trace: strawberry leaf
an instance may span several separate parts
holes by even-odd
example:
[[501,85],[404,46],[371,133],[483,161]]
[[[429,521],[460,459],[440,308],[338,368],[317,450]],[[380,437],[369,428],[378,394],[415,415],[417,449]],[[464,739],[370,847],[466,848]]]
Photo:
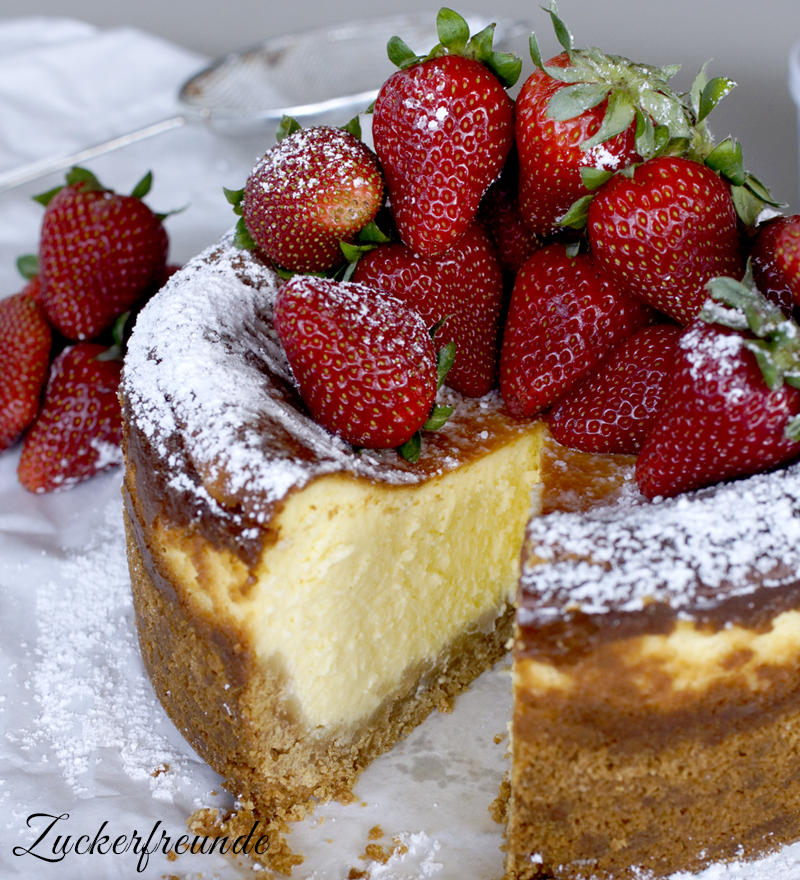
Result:
[[635,143],[638,154],[644,158],[649,158],[653,156],[655,152],[655,127],[650,116],[643,114],[640,108],[636,108],[636,122]]
[[592,191],[597,189],[607,182],[613,175],[614,172],[598,168],[584,166],[580,168],[580,173],[583,184],[587,190]]
[[705,159],[705,164],[724,178],[734,186],[743,186],[746,179],[741,144],[729,137],[723,141],[711,151]]
[[387,43],[387,53],[391,62],[400,69],[404,69],[423,60],[423,56],[418,55],[398,36],[392,36]]
[[642,93],[640,97],[640,104],[642,111],[650,116],[658,126],[665,126],[669,131],[671,137],[690,139],[692,132],[683,107],[671,94],[666,94],[660,91],[649,90]]
[[67,185],[78,185],[84,192],[93,191],[104,191],[106,188],[102,186],[96,176],[89,170],[79,166],[73,166],[66,176]]
[[235,246],[243,250],[254,250],[257,246],[245,224],[243,216],[236,224],[233,241]]
[[630,96],[621,91],[613,91],[609,97],[607,110],[600,127],[594,136],[581,143],[581,149],[586,151],[602,144],[627,130],[635,120],[636,114],[634,103]]
[[[731,278],[722,277],[710,280],[706,285],[713,302],[705,305],[700,314],[701,319],[709,323],[718,323],[739,331],[749,329],[757,338],[744,338],[742,345],[755,356],[766,383],[771,390],[778,390],[784,383],[800,388],[800,328],[794,320],[787,318],[779,307],[767,299],[755,288]],[[715,302],[728,306],[729,311],[715,306]],[[749,271],[745,281],[752,282],[752,277]]]
[[148,171],[144,176],[137,184],[131,193],[132,197],[142,200],[150,191],[152,184],[153,177],[151,171]]
[[286,137],[302,129],[302,127],[298,121],[295,118],[285,115],[281,119],[276,132],[276,141],[280,142]]
[[437,32],[441,45],[447,49],[450,54],[462,55],[466,47],[470,37],[469,27],[464,18],[453,10],[442,6],[437,15]]
[[64,187],[60,185],[33,197],[33,200],[46,207],[58,192],[60,192]]
[[495,25],[491,24],[476,34],[471,37],[465,49],[465,53],[479,61],[488,64],[493,53],[493,45]]
[[245,189],[236,190],[236,191],[223,187],[223,191],[227,201],[234,209],[234,213],[241,216],[242,212],[242,202],[244,197]]
[[538,68],[544,71],[545,67],[538,44],[535,33],[531,32],[529,39],[529,53],[534,64]]
[[736,83],[729,79],[724,77],[714,77],[705,86],[700,95],[697,111],[697,122],[703,121],[712,111],[717,105],[722,98],[729,94],[736,85]]
[[686,104],[695,119],[699,118],[700,112],[700,103],[703,91],[708,83],[708,79],[706,70],[710,62],[708,60],[700,69],[693,82],[690,91],[686,97]]
[[444,426],[453,412],[453,407],[449,405],[435,405],[428,418],[424,424],[421,430],[434,431],[438,430]]
[[566,213],[557,221],[559,226],[564,226],[578,230],[582,230],[586,227],[588,220],[588,214],[589,206],[594,196],[590,194],[576,200]]
[[385,244],[391,241],[390,237],[383,233],[374,220],[371,221],[358,232],[357,241],[362,244]]
[[416,463],[419,459],[421,452],[421,432],[417,431],[413,436],[396,450],[404,459],[412,463]]
[[505,88],[510,88],[514,86],[518,80],[522,69],[522,59],[513,53],[493,52],[486,63],[489,68],[501,82]]
[[357,139],[362,141],[362,131],[359,117],[355,116],[345,125],[341,127],[343,131],[345,131]]
[[[456,355],[456,344],[452,340],[437,352],[437,390],[442,387],[451,368],[452,368]],[[432,332],[432,336],[438,327],[448,319],[444,318]]]
[[587,110],[598,105],[607,98],[611,89],[610,83],[582,83],[584,82],[566,86],[555,93],[548,104],[547,115],[557,121],[565,121],[579,116]]
[[16,263],[19,273],[27,280],[31,280],[39,271],[39,261],[37,255],[23,255],[18,258]]
[[568,28],[558,14],[557,6],[555,0],[551,0],[548,11],[550,15],[556,36],[559,42],[566,52],[571,53],[573,46],[573,40]]

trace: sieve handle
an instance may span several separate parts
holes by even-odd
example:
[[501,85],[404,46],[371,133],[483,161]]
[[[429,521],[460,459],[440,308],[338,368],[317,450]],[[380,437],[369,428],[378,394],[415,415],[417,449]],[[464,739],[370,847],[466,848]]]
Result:
[[64,169],[136,142],[183,126],[188,120],[186,116],[175,116],[102,143],[67,156],[53,157],[24,165],[5,173],[0,174],[0,194],[21,185],[38,179],[52,172]]

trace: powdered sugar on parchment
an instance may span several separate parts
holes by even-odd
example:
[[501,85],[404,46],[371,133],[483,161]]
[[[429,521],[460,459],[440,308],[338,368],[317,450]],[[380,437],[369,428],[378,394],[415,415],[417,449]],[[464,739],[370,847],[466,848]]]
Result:
[[117,500],[106,509],[104,524],[88,548],[69,557],[61,566],[59,578],[42,584],[36,592],[35,606],[38,634],[32,683],[39,709],[34,728],[19,734],[28,745],[43,744],[52,748],[65,780],[77,795],[87,795],[101,749],[112,749],[119,754],[125,772],[131,780],[147,780],[154,798],[170,801],[183,775],[187,758],[156,730],[163,717],[141,665],[134,621],[120,504]]

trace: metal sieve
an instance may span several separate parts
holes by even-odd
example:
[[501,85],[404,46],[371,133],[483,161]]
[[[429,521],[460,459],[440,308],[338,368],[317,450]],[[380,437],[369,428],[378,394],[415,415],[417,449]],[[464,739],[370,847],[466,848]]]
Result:
[[[53,157],[26,165],[0,175],[0,192],[4,191],[135,142],[193,122],[201,122],[223,136],[274,132],[283,115],[295,116],[302,125],[343,124],[371,103],[383,82],[396,70],[387,57],[386,44],[393,35],[400,35],[415,52],[427,52],[437,41],[435,24],[430,13],[381,18],[273,38],[244,51],[230,53],[190,78],[179,90],[177,115],[66,156]],[[498,21],[495,33],[495,47],[501,51],[520,51],[531,30],[523,21]],[[491,23],[485,18],[466,15],[472,34]]]

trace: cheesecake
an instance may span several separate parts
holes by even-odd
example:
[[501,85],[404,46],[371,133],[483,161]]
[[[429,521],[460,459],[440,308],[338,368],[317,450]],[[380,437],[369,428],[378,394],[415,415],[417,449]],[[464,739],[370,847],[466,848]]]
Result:
[[448,709],[455,694],[505,654],[512,631],[520,549],[526,521],[539,504],[541,452],[546,432],[541,422],[510,417],[496,392],[474,400],[443,388],[439,395],[455,409],[444,430],[425,435],[420,461],[412,465],[394,451],[357,450],[314,423],[301,404],[271,319],[279,277],[255,253],[236,249],[229,237],[188,264],[142,311],[129,345],[122,388],[125,429],[125,515],[137,626],[145,664],[160,701],[193,747],[239,793],[244,792],[264,810],[348,791],[360,770],[436,709]]

